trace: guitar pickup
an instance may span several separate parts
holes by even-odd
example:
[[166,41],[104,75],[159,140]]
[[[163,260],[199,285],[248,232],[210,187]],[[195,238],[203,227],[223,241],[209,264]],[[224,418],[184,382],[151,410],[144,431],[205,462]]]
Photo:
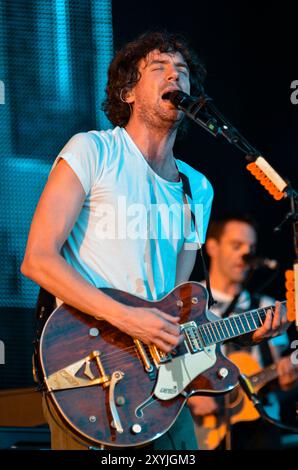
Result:
[[195,322],[189,322],[182,325],[181,326],[181,333],[183,333],[190,353],[193,354],[203,350],[203,344],[198,331],[198,328]]

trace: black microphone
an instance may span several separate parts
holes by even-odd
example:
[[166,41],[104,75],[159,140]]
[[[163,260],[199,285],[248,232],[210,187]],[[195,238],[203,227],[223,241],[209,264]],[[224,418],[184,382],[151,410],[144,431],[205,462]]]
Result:
[[167,92],[164,96],[164,98],[169,100],[173,103],[175,107],[185,106],[192,103],[197,102],[202,98],[200,97],[194,97],[180,90],[174,90],[170,92]]
[[174,91],[166,93],[162,98],[167,99],[178,109],[180,109],[185,112],[190,113],[192,109],[194,111],[198,111],[204,104],[205,100],[203,94],[199,97],[194,97],[182,91],[178,90],[174,90]]
[[209,113],[206,106],[205,106],[208,101],[213,101],[206,94],[202,94],[198,97],[194,97],[182,91],[178,90],[173,90],[175,91],[165,93],[162,99],[168,99],[177,109],[181,110],[190,118],[200,125],[211,134],[216,137],[221,130],[217,123],[217,120],[212,116]]
[[242,258],[244,262],[248,264],[251,268],[255,269],[263,267],[265,267],[269,269],[274,270],[278,268],[279,264],[277,260],[253,255],[254,254],[247,254],[242,256]]

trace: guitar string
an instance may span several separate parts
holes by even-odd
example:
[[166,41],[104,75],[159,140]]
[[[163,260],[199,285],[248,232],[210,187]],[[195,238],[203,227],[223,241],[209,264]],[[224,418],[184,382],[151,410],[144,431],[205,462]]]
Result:
[[[115,365],[121,365],[125,363],[120,361],[125,358],[131,358],[131,352],[139,353],[136,346],[132,345],[121,350],[121,352],[117,351],[113,351],[112,353],[104,354],[101,357],[103,365],[111,367]],[[252,316],[253,320],[256,324],[255,320],[260,320],[260,314],[259,313],[261,310],[261,316],[266,315],[268,309],[274,314],[274,311],[272,306],[264,308],[256,309],[239,315],[234,315],[233,318],[237,318],[242,317],[249,314]],[[142,344],[148,356],[148,359],[152,358],[149,346],[142,342]],[[204,345],[207,346],[214,344],[220,343],[225,340],[221,338],[219,341],[212,342]],[[197,328],[202,330],[201,326],[209,325],[213,327],[214,322],[207,322]],[[231,325],[229,326],[234,334],[236,329]],[[260,324],[257,328],[253,328],[248,331],[257,330],[260,326]],[[236,337],[240,335],[237,333],[229,337]],[[108,361],[111,356],[116,356],[112,357],[112,361]],[[248,332],[243,332],[239,334],[242,335]],[[213,328],[212,330],[215,338],[216,338]],[[262,322],[266,318],[261,318]],[[222,320],[219,320],[214,323],[217,323]],[[250,327],[250,325],[247,319],[247,323]],[[113,359],[118,361],[114,363]],[[226,320],[231,320],[232,316],[231,318]],[[212,338],[210,334],[208,335]],[[139,360],[142,362],[142,359]],[[139,357],[138,353],[137,357]]]
[[[134,345],[122,349],[119,353],[119,351],[113,351],[112,353],[104,354],[101,355],[102,364],[106,366],[113,367],[111,366],[121,365],[121,361],[122,359],[127,358],[131,358],[131,356],[130,352],[134,352],[138,353],[137,347]],[[147,354],[150,360],[151,354],[149,346],[144,343],[142,343],[143,346]],[[208,345],[220,343],[224,340],[222,339],[219,341],[213,342],[208,344]],[[209,322],[204,324],[204,326],[208,324],[209,325],[213,324],[211,323],[213,322]],[[116,357],[112,357],[112,361],[108,361],[111,356],[115,356]],[[115,361],[114,363],[113,359],[117,360],[117,362]],[[256,320],[259,317],[255,316]],[[238,334],[234,335],[238,337]],[[123,362],[122,362],[123,365],[125,363]]]
[[[115,351],[114,353],[106,354],[108,355],[104,355],[103,354],[102,359],[107,359],[104,361],[102,360],[102,364],[110,367],[113,365],[121,364],[121,361],[119,364],[119,359],[123,359],[127,357],[131,358],[131,354],[127,352],[122,353],[122,350],[121,352]],[[129,351],[133,352],[137,353],[137,355],[139,358],[138,351],[136,347],[137,346],[132,346],[128,348],[126,348],[126,351],[131,350]],[[150,360],[151,354],[148,345],[143,344],[144,348],[147,354],[149,360]],[[111,361],[105,357],[107,356],[111,356],[118,353],[118,356],[112,358],[112,361]],[[116,360],[114,363],[113,359],[117,359],[117,363]]]
[[[121,352],[117,351],[113,351],[112,353],[104,354],[101,355],[101,359],[104,366],[104,361],[106,366],[112,366],[114,362],[108,362],[110,356],[116,356],[111,359],[117,359],[117,364],[121,365],[121,361],[119,364],[119,360],[126,358],[131,357],[130,352],[137,352],[137,347],[134,345],[122,349]],[[252,315],[254,320],[259,318],[259,311],[262,310],[266,312],[266,310],[274,310],[270,307],[265,307],[267,308],[258,309],[247,312],[243,314],[239,314],[229,318],[228,320],[231,320],[231,318],[238,318],[242,315],[248,315],[248,314]],[[213,327],[214,323],[218,323],[220,321],[225,321],[223,320],[218,320],[214,322],[207,322],[197,328],[202,330],[202,326],[207,326]],[[149,354],[149,359],[151,355],[149,345],[142,343],[145,349],[147,354]],[[208,344],[208,345],[220,343],[226,338],[213,342]],[[213,335],[216,337],[213,330],[212,328]],[[235,329],[231,326],[232,331]],[[248,332],[244,332],[243,335]],[[233,336],[239,336],[237,334]],[[210,338],[212,336],[209,334]],[[249,324],[247,320],[248,326]],[[116,366],[116,361],[115,364]]]
[[[232,316],[227,319],[220,319],[213,322],[209,322],[203,323],[204,324],[198,326],[198,329],[202,329],[202,326],[206,327],[207,326],[213,327],[215,324],[219,324],[219,322],[227,322],[227,320],[243,318],[243,316],[250,314],[252,315],[254,320],[256,319],[259,320],[259,315],[258,311],[261,310],[268,310],[272,308],[270,307],[265,307],[267,308],[263,308],[245,312],[242,314],[237,314]],[[136,347],[133,345],[123,349],[122,351],[129,350]],[[117,354],[118,351],[114,351],[114,352],[103,355],[106,357],[110,355]],[[254,327],[248,331],[245,331],[240,334],[245,334],[255,329]],[[219,342],[226,340],[228,338],[222,338],[224,339],[220,339],[220,341],[216,341],[216,343]],[[231,327],[232,331],[233,331],[234,327]],[[238,336],[238,332],[237,334],[234,336]],[[247,320],[248,326],[249,324]]]
[[[238,319],[249,314],[253,317],[253,320],[259,320],[259,311],[263,311],[266,315],[266,310],[270,310],[274,313],[272,306],[254,310],[231,316],[230,318],[224,320],[222,319],[217,320],[214,322],[207,322],[202,325],[198,325],[202,337],[202,331],[206,335],[206,334],[202,327],[210,327],[213,334],[216,339],[216,337],[213,328],[215,324],[220,324],[221,321],[226,325],[227,320],[235,319],[238,318]],[[115,360],[117,354],[117,359],[131,356],[128,352],[137,351],[136,346],[132,345],[121,350],[121,352],[117,351],[113,351],[112,353],[104,354],[100,355],[102,360],[110,357],[111,356],[115,356]],[[208,346],[214,344],[220,343],[228,338],[222,338],[218,341],[209,342],[207,337],[208,344],[204,344],[204,346]],[[144,343],[142,343],[144,347],[147,347],[147,354],[149,351],[149,356],[151,355],[150,351],[149,346]],[[259,328],[259,325],[256,329],[254,327],[247,332],[241,332],[240,335],[244,334]],[[230,326],[232,333],[235,333],[235,329],[231,324]],[[239,334],[237,333],[228,337],[235,337],[239,336]],[[212,338],[207,328],[208,335]],[[250,327],[248,320],[246,319],[246,320]],[[226,327],[227,331],[229,332],[228,328]]]
[[[118,359],[122,359],[126,357],[131,357],[131,354],[127,352],[134,350],[137,354],[139,358],[137,347],[136,346],[132,346],[126,348],[120,352],[116,351],[112,353],[102,355],[101,358],[102,358],[102,362],[103,366],[105,361],[105,366],[110,366],[114,364],[119,364],[119,363]],[[149,346],[145,344],[143,344],[144,349],[147,354],[149,360],[152,358]],[[103,360],[104,359],[108,356],[116,355],[118,353],[117,357],[113,357],[112,360],[117,358],[117,362],[113,362],[108,359],[104,361]]]
[[[220,319],[213,322],[207,322],[202,325],[200,325],[199,324],[198,329],[202,330],[202,326],[215,326],[213,325],[220,322],[221,321],[225,321]],[[137,346],[133,345],[122,349],[123,353],[124,351],[128,351],[132,349],[135,349],[136,347]],[[100,357],[107,357],[118,353],[118,351],[113,351],[112,353],[104,354]],[[224,341],[224,340],[228,338],[222,338],[224,339],[220,339],[220,341],[216,341],[216,343]],[[258,319],[258,315],[255,311],[256,315],[254,315],[254,319]],[[249,330],[248,332],[244,332],[241,334],[245,334],[253,330]],[[235,315],[234,318],[239,318],[239,315]],[[142,343],[144,347],[145,344],[149,349],[149,345],[147,345],[144,343]],[[234,336],[238,336],[238,332],[237,334]]]

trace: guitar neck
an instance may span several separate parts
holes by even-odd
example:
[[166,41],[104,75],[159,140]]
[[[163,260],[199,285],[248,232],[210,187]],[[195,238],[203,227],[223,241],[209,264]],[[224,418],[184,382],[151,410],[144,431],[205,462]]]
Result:
[[[227,318],[209,322],[199,326],[198,329],[205,346],[209,346],[213,344],[218,343],[255,331],[263,325],[267,312],[271,311],[274,315],[275,310],[275,306],[268,306],[268,307],[256,309],[239,314],[232,315]],[[286,304],[285,300],[282,304]]]

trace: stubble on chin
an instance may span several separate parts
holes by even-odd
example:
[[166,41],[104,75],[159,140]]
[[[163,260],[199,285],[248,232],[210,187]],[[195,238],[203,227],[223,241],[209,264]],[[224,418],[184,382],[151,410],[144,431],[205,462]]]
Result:
[[145,105],[139,108],[139,114],[140,117],[147,126],[153,128],[165,129],[170,129],[174,130],[178,128],[184,117],[183,112],[172,109],[166,110],[162,109],[158,106],[151,108]]

